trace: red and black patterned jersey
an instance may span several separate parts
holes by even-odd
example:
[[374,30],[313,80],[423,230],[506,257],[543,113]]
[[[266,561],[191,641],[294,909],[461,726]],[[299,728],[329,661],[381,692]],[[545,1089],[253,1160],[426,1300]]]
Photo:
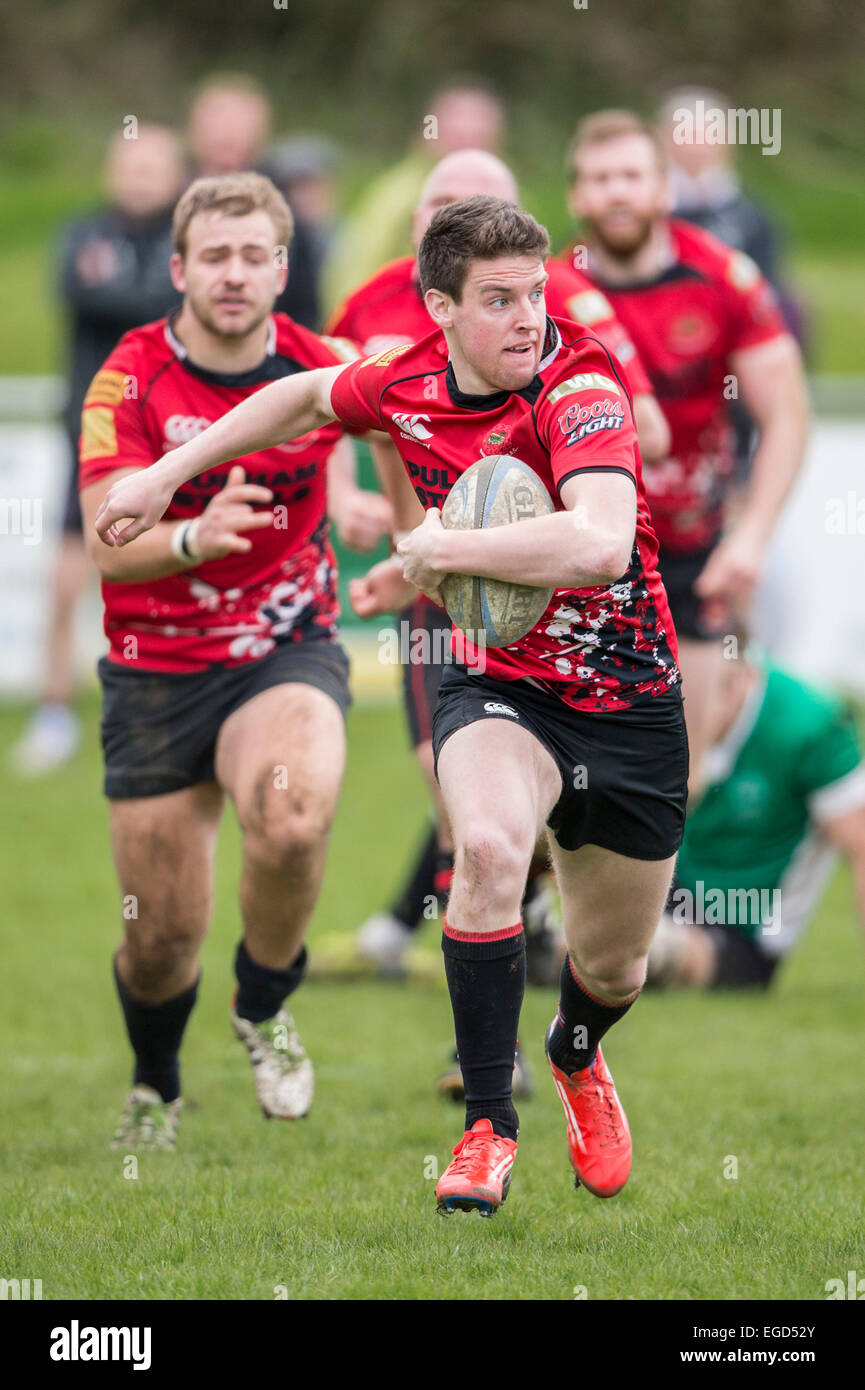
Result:
[[669,227],[676,259],[656,279],[627,286],[597,282],[636,346],[672,432],[670,457],[646,465],[645,482],[654,528],[662,545],[678,552],[691,552],[713,544],[723,523],[723,504],[735,464],[735,441],[728,403],[735,398],[729,358],[737,351],[767,342],[788,333],[773,291],[749,258],[688,223],[673,220]]
[[[498,680],[532,679],[576,709],[615,710],[646,702],[678,682],[675,635],[656,563],[657,548],[642,487],[640,458],[628,394],[618,365],[606,348],[568,321],[549,320],[542,362],[533,381],[522,391],[475,396],[461,392],[450,365],[442,359],[438,333],[348,366],[335,381],[331,400],[336,416],[350,430],[384,429],[394,440],[422,505],[440,507],[459,475],[483,455],[513,454],[538,472],[559,510],[565,510],[558,491],[566,480],[584,471],[616,470],[632,480],[637,490],[637,526],[629,567],[615,584],[557,590],[540,622],[517,644],[483,653],[486,672]],[[462,648],[456,639],[452,649],[458,659]],[[478,657],[469,647],[469,661]]]
[[[428,336],[434,327],[423,302],[415,258],[408,256],[389,264],[351,294],[334,313],[325,330],[329,334],[356,343],[364,356],[379,354],[396,345]],[[632,395],[650,393],[652,389],[632,342],[603,295],[582,272],[557,260],[547,261],[548,279],[545,290],[546,309],[550,317],[570,319],[584,326],[590,326],[593,333],[618,359],[625,370],[625,376]]]
[[[280,642],[336,633],[337,606],[336,570],[326,520],[326,462],[342,432],[336,423],[293,441],[234,460],[246,469],[246,481],[267,486],[273,493],[274,526],[248,532],[252,550],[204,562],[193,569],[139,583],[102,583],[109,660],[163,672],[199,672],[217,663],[233,667],[262,658]],[[79,483],[82,489],[125,467],[145,467],[194,436],[270,381],[312,368],[329,367],[344,359],[308,330],[281,314],[271,316],[266,359],[253,371],[228,375],[204,370],[191,362],[165,319],[126,333],[95,378],[83,404]],[[227,462],[190,479],[175,493],[164,519],[171,521],[197,517],[225,483],[232,464]]]

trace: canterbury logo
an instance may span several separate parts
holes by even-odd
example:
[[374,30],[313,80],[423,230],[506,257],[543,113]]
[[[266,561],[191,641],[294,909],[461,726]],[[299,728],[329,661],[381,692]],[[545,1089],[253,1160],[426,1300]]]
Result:
[[429,421],[431,417],[427,414],[410,415],[406,414],[394,414],[393,420],[400,430],[411,438],[419,441],[423,441],[432,438],[432,432],[426,429],[425,425],[420,422]]
[[484,711],[490,714],[504,714],[516,719],[520,717],[516,711],[504,704],[491,701],[484,703]]

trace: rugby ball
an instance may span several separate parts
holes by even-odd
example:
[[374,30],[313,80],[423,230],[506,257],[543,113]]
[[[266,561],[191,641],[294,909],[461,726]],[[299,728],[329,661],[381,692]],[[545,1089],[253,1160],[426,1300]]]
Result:
[[[532,468],[511,455],[492,455],[480,459],[461,475],[448,494],[440,512],[444,529],[484,529],[552,513],[555,509],[547,489]],[[532,629],[543,615],[555,590],[462,574],[450,573],[441,584],[441,595],[451,620],[476,646],[503,647],[516,642]]]

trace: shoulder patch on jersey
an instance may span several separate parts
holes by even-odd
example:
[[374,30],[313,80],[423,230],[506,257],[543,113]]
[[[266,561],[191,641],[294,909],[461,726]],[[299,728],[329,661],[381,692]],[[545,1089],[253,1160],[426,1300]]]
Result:
[[125,373],[109,369],[103,369],[96,374],[85,396],[84,406],[103,405],[112,406],[120,404],[124,397],[126,384],[129,379]]
[[374,365],[383,367],[389,365],[393,360],[407,351],[414,345],[410,341],[391,348],[378,357],[365,364],[368,365]]
[[355,344],[345,337],[336,337],[321,333],[320,338],[343,363],[358,361],[360,354]]
[[588,326],[604,319],[613,317],[613,310],[609,302],[599,290],[585,290],[569,298],[566,302],[566,307],[574,319]]
[[112,456],[117,455],[118,449],[114,409],[99,405],[89,407],[83,411],[82,418],[81,461],[86,461],[92,458]]
[[736,288],[742,291],[752,288],[760,278],[760,270],[754,261],[744,252],[736,252],[730,259],[727,267],[726,278]]
[[566,396],[585,390],[595,388],[613,392],[618,396],[620,393],[618,384],[612,379],[600,373],[590,372],[576,375],[562,382],[551,391],[547,399],[553,405]]

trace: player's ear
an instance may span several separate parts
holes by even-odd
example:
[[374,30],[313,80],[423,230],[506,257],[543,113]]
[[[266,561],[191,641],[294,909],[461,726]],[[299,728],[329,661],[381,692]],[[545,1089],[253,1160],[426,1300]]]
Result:
[[434,289],[428,289],[424,296],[424,302],[428,312],[436,325],[441,329],[452,327],[452,299],[444,292]]
[[184,259],[178,252],[172,254],[170,261],[170,274],[173,287],[181,294],[185,293],[186,287],[186,281]]

